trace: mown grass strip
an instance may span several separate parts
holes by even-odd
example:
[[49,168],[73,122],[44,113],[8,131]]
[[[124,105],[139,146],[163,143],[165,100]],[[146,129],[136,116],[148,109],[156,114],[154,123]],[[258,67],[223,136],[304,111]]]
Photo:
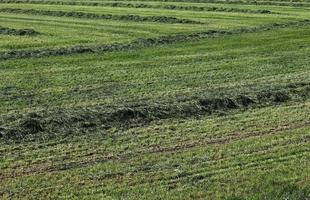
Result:
[[[32,174],[43,174],[47,172],[54,172],[87,167],[95,165],[99,163],[107,162],[112,160],[115,161],[120,159],[124,161],[134,160],[137,155],[142,156],[151,156],[155,154],[163,156],[168,155],[171,153],[184,153],[190,151],[195,151],[195,149],[208,145],[217,144],[223,144],[210,141],[200,141],[200,142],[190,147],[173,146],[166,152],[166,147],[162,147],[162,150],[154,151],[151,146],[150,149],[138,148],[133,151],[117,153],[117,154],[109,156],[104,155],[104,153],[99,151],[90,153],[92,156],[91,160],[87,155],[80,160],[64,162],[66,161],[54,162],[53,166],[43,166],[42,164],[46,162],[46,160],[42,160],[42,162],[35,164],[27,170],[18,172],[13,174],[7,173],[0,174],[1,180],[9,179]],[[307,143],[303,141],[292,141],[296,143],[281,146],[280,144],[267,150],[253,150],[248,154],[235,154],[235,157],[246,159],[256,156],[254,161],[262,162],[273,159],[275,157],[271,157],[272,153],[276,153],[282,151],[292,148],[300,147],[301,144]],[[231,161],[231,157],[227,156],[228,157],[213,159],[203,163],[207,164],[209,169],[216,173],[225,169],[225,172],[233,170],[237,165],[232,163],[231,165],[224,164]],[[159,171],[168,170],[167,166],[159,168],[155,167],[151,169],[140,170],[134,169],[129,169],[112,173],[106,173],[99,179],[107,179],[115,176],[113,175],[124,176],[129,173],[137,173],[145,171],[151,172],[152,171]],[[195,174],[200,175],[204,170],[198,164],[193,172],[187,174],[187,177],[196,178]],[[283,128],[277,131],[277,135],[280,132],[298,129],[300,127],[304,128],[309,126],[309,124],[304,125],[296,125],[295,127],[287,128]],[[225,144],[234,142],[238,142],[252,138],[253,137],[244,137],[236,140],[227,138]],[[177,178],[174,176],[167,177],[167,181]],[[219,160],[224,166],[218,166]],[[265,135],[260,135],[265,137],[270,136],[268,133]],[[300,151],[299,153],[304,153],[304,151]],[[269,156],[266,156],[267,151]],[[182,176],[184,179],[186,176]]]
[[202,96],[196,99],[192,99],[185,102],[179,102],[172,104],[165,104],[143,105],[124,105],[123,108],[113,109],[107,112],[107,108],[103,106],[89,109],[73,109],[36,112],[24,115],[12,117],[11,115],[8,119],[3,119],[0,125],[0,137],[6,141],[21,141],[34,135],[42,134],[45,137],[53,137],[58,134],[64,135],[73,130],[77,130],[77,132],[91,131],[97,128],[106,129],[113,127],[131,127],[143,125],[159,119],[178,118],[186,118],[210,114],[220,111],[226,111],[244,108],[244,109],[256,106],[260,106],[276,104],[287,102],[293,99],[296,100],[308,99],[310,96],[310,83],[299,83],[301,84],[288,85],[284,88],[261,91],[255,94],[234,94],[234,96],[218,97],[206,97]]
[[113,2],[82,2],[60,1],[49,1],[23,0],[7,0],[0,2],[3,3],[21,3],[38,4],[59,5],[69,5],[90,6],[115,7],[134,8],[147,8],[158,9],[179,10],[204,11],[221,12],[230,12],[243,13],[264,14],[278,14],[267,9],[259,10],[244,9],[236,8],[214,7],[191,6],[167,5],[156,5],[140,3],[135,3]]
[[36,31],[32,29],[17,29],[4,27],[0,27],[0,34],[7,35],[24,36],[30,36],[37,35],[40,34]]
[[[13,190],[20,191],[20,184],[14,184],[29,178],[33,182],[33,178],[48,176],[46,180],[50,181],[50,174],[61,177],[74,177],[72,181],[76,182],[78,176],[85,180],[91,181],[93,188],[101,187],[99,191],[114,191],[116,187],[122,188],[129,183],[131,187],[141,188],[151,183],[162,186],[173,187],[175,183],[190,187],[194,184],[201,184],[211,180],[210,185],[219,180],[227,181],[227,177],[231,180],[235,178],[237,173],[242,173],[241,180],[248,173],[257,172],[261,168],[263,172],[280,167],[284,167],[286,176],[287,165],[291,165],[292,169],[296,169],[295,164],[305,163],[297,169],[303,170],[309,155],[306,151],[309,138],[307,134],[309,124],[303,128],[298,128],[298,124],[302,127],[303,122],[307,123],[307,118],[303,118],[307,112],[308,106],[294,104],[289,106],[282,106],[271,108],[256,109],[251,111],[225,117],[208,117],[204,120],[196,120],[199,124],[189,124],[183,121],[174,120],[126,131],[107,132],[101,131],[95,134],[85,134],[81,137],[74,137],[63,140],[44,141],[40,143],[34,142],[21,144],[3,145],[0,153],[3,157],[0,176],[2,179],[4,191],[8,193]],[[207,143],[188,149],[152,154],[148,151],[157,147],[162,148],[173,146],[177,147],[183,145],[183,141],[190,142],[200,141],[208,135],[212,136],[219,131],[225,135],[228,134],[228,143],[211,145]],[[257,138],[250,137],[239,140],[229,140],[229,134],[234,132],[235,123],[242,124],[242,130],[236,129],[240,135],[251,133],[256,130],[267,131],[266,133]],[[26,189],[40,193],[44,188],[42,183]],[[182,141],[173,139],[180,132],[185,132],[181,135]],[[171,133],[164,128],[177,127]],[[290,118],[286,124],[280,117]],[[59,178],[57,177],[51,185],[57,185]],[[88,183],[82,185],[82,188],[90,188]],[[14,193],[14,195],[23,197],[24,193]],[[270,135],[268,131],[276,131],[280,131]],[[256,118],[255,124],[253,128],[253,118]],[[79,183],[76,188],[82,189]],[[208,125],[207,129],[200,127]],[[235,183],[240,183],[239,178]],[[190,126],[194,129],[186,129]],[[157,136],[162,134],[166,137]],[[253,178],[254,182],[258,178]],[[162,129],[158,130],[159,125]],[[287,176],[283,178],[287,180]]]
[[194,24],[202,24],[202,22],[195,21],[187,19],[182,19],[174,17],[162,16],[150,16],[128,15],[123,15],[101,14],[90,13],[80,12],[71,12],[59,11],[43,10],[29,9],[7,8],[1,8],[0,12],[11,13],[21,14],[42,15],[48,16],[65,17],[83,18],[88,19],[94,19],[115,20],[133,21],[142,22],[148,22],[169,23]]
[[[305,7],[310,7],[310,4],[307,2],[286,1],[281,1],[283,2],[277,1],[265,1],[247,0],[155,0],[153,1],[162,2],[173,2],[200,3],[211,3],[228,4],[232,4],[251,5],[263,5],[282,6],[286,6]],[[137,1],[135,0],[126,0],[129,1]],[[114,0],[117,1],[124,1],[122,0]]]
[[284,23],[282,24],[276,23],[265,25],[260,26],[252,28],[243,28],[230,31],[218,30],[212,30],[201,32],[186,34],[171,35],[167,36],[163,36],[156,38],[144,38],[138,39],[128,43],[120,43],[108,44],[93,46],[76,46],[53,49],[22,50],[11,51],[0,53],[0,60],[3,60],[15,58],[24,58],[37,57],[52,56],[67,55],[85,53],[100,53],[117,51],[133,49],[164,45],[182,42],[191,41],[195,41],[208,38],[219,37],[229,35],[245,33],[251,33],[255,32],[266,31],[280,28],[293,27],[297,27],[301,26],[310,25],[310,20],[303,20],[301,21]]
[[[190,2],[201,3],[218,3],[233,4],[252,5],[262,5],[281,6],[287,6],[306,7],[310,7],[310,4],[306,3],[297,2],[289,1],[284,2],[274,1],[264,1],[246,0],[224,0],[226,1],[218,0],[190,0]],[[187,0],[169,0],[167,1],[179,2],[187,2]],[[166,2],[166,0],[161,0],[165,2]]]

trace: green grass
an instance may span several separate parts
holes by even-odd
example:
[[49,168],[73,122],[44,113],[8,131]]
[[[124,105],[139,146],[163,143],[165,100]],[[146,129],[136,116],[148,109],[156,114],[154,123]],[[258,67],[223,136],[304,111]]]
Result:
[[[118,42],[126,42],[138,38],[157,37],[162,35],[189,32],[205,30],[202,27],[188,24],[184,25],[174,24],[168,26],[164,24],[142,22],[138,23],[120,21],[104,20],[94,20],[67,18],[39,16],[32,16],[13,14],[3,14],[0,15],[3,20],[0,24],[5,27],[20,28],[30,27],[35,30],[44,34],[33,37],[20,38],[12,36],[0,36],[3,41],[0,46],[1,51],[4,51],[20,49],[27,49],[53,47],[58,47],[78,45],[89,44],[106,44]],[[59,27],[55,31],[55,26]]]
[[[45,107],[74,107],[103,104],[108,106],[128,102],[136,102],[140,100],[152,102],[158,99],[169,101],[181,96],[196,96],[200,94],[208,95],[214,93],[219,93],[218,90],[227,91],[231,90],[235,93],[251,90],[265,89],[297,82],[309,82],[309,46],[310,42],[308,34],[310,26],[296,30],[286,29],[261,33],[253,33],[211,39],[199,42],[179,44],[167,47],[146,49],[127,52],[110,53],[103,55],[84,55],[43,58],[39,59],[15,60],[10,60],[1,62],[0,86],[4,92],[6,87],[9,92],[13,92],[12,96],[2,100],[2,112],[43,109]],[[25,98],[14,98],[20,92],[25,93]],[[277,41],[273,41],[272,35],[277,34]]]
[[[27,192],[30,198],[53,198],[57,197],[72,198],[85,198],[90,195],[95,198],[108,197],[115,199],[121,198],[132,199],[140,198],[147,199],[221,198],[233,196],[260,199],[265,195],[268,199],[279,193],[283,199],[299,195],[304,199],[309,195],[309,170],[307,166],[309,162],[309,103],[305,102],[298,105],[289,105],[266,108],[237,113],[222,117],[208,117],[197,120],[177,120],[159,121],[149,126],[122,131],[113,129],[106,131],[101,131],[79,137],[73,136],[63,140],[55,140],[39,143],[29,143],[13,145],[2,145],[0,152],[6,156],[1,158],[1,187],[5,197],[21,198]],[[294,191],[287,191],[292,187]]]
[[[34,37],[20,38],[13,36],[0,36],[1,42],[0,47],[0,51],[4,52],[14,50],[53,47],[60,47],[78,45],[108,44],[118,42],[126,42],[131,41],[137,38],[151,38],[166,35],[182,33],[198,32],[213,29],[217,30],[222,29],[230,30],[242,27],[254,27],[260,25],[275,23],[282,23],[310,18],[309,10],[292,8],[279,9],[271,7],[271,10],[280,14],[260,14],[246,13],[185,11],[175,10],[135,8],[123,8],[107,7],[85,6],[54,5],[18,4],[0,4],[0,10],[4,8],[12,8],[43,10],[70,12],[70,11],[100,14],[127,15],[128,14],[142,16],[161,16],[176,17],[182,19],[188,19],[202,22],[207,24],[172,24],[145,22],[119,21],[112,20],[90,19],[84,19],[69,17],[60,17],[46,16],[30,15],[1,12],[0,15],[1,20],[0,26],[21,29],[28,27],[44,34]],[[262,9],[270,9],[269,7],[258,7]],[[248,9],[241,6],[240,9]]]
[[[294,25],[288,23],[310,19],[308,6],[288,6],[294,3],[310,3],[306,0],[293,2],[283,1],[262,1],[257,5],[247,2],[167,1],[119,1],[126,4],[169,5],[215,7],[261,10],[271,10],[273,14],[184,10],[172,10],[155,7],[145,8],[78,5],[51,5],[42,3],[0,3],[0,8],[12,8],[121,15],[156,16],[167,16],[206,22],[206,24],[186,24],[94,19],[0,12],[0,27],[10,30],[32,29],[40,34],[24,36],[0,34],[0,55],[10,52],[54,49],[113,44],[126,44],[141,38],[163,38],[178,35],[185,37],[191,34],[212,30],[236,31],[243,27],[248,30],[255,27],[270,26],[269,30],[261,28],[251,32],[239,31],[232,34],[221,34],[215,33],[214,37],[185,39],[126,48],[113,51],[88,53],[77,53],[60,56],[41,56],[25,58],[9,57],[0,61],[0,199],[199,199],[306,200],[310,198],[310,142],[310,27],[309,23]],[[239,103],[241,97],[251,103]],[[104,3],[113,1],[87,1]],[[277,3],[289,4],[281,6]]]

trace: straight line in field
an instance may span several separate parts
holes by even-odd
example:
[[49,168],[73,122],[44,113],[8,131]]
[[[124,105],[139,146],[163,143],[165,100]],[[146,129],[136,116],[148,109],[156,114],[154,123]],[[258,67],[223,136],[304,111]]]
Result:
[[230,8],[214,6],[210,7],[211,6],[195,6],[191,5],[187,6],[173,5],[174,4],[166,5],[162,5],[158,4],[158,5],[147,4],[139,2],[140,3],[118,2],[89,2],[67,1],[58,1],[26,0],[7,0],[0,2],[3,3],[15,3],[17,4],[21,3],[34,4],[61,5],[76,5],[80,6],[111,7],[134,8],[147,8],[156,9],[179,10],[201,11],[224,12],[246,13],[261,14],[279,14],[266,9],[256,10],[252,9]]
[[187,34],[171,35],[167,36],[163,36],[156,38],[145,38],[138,39],[128,43],[121,43],[107,44],[92,46],[76,46],[60,48],[52,49],[24,50],[17,50],[5,52],[0,53],[0,61],[3,60],[17,58],[27,58],[36,57],[55,56],[68,55],[86,53],[103,53],[110,52],[144,48],[156,46],[160,46],[165,45],[191,41],[197,41],[209,38],[221,37],[229,35],[236,35],[244,33],[252,33],[264,31],[268,31],[282,28],[295,27],[305,26],[310,25],[310,20],[300,20],[302,21],[283,23],[277,23],[264,25],[252,28],[243,28],[230,31],[216,30],[212,30]]
[[8,8],[2,8],[1,7],[0,12],[7,13],[27,14],[36,15],[52,16],[63,17],[70,17],[88,19],[93,19],[114,20],[132,21],[141,22],[148,22],[169,23],[194,24],[204,24],[201,22],[188,19],[183,19],[174,17],[166,16],[151,16],[129,15],[122,15],[102,14],[88,13],[82,12],[68,11],[60,11],[42,10],[30,9]]

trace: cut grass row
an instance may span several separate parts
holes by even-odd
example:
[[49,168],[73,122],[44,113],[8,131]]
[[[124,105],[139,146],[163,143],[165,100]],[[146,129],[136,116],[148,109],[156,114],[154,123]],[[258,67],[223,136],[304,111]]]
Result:
[[[82,6],[58,5],[38,4],[34,4],[20,3],[16,4],[12,3],[7,3],[5,4],[0,4],[0,9],[17,9],[32,10],[47,11],[51,11],[58,12],[56,11],[67,12],[79,12],[95,14],[100,15],[100,14],[123,15],[137,15],[146,17],[157,16],[161,16],[174,17],[182,19],[187,19],[195,21],[199,21],[204,23],[208,23],[210,17],[215,16],[222,18],[236,20],[243,17],[249,17],[253,20],[266,20],[266,22],[270,19],[278,19],[285,18],[283,19],[293,18],[298,15],[298,12],[295,12],[295,16],[285,16],[285,12],[280,15],[275,15],[256,13],[249,13],[211,12],[200,12],[189,10],[172,10],[162,9],[140,8],[132,8],[120,7],[116,9],[115,7]],[[159,3],[155,4],[148,3],[146,4],[155,6],[158,5],[163,5]],[[182,4],[178,6],[182,6],[187,7]],[[230,7],[225,7],[223,8],[227,9]],[[298,9],[302,10],[305,8],[300,8]],[[293,7],[288,9],[294,9]],[[237,6],[233,8],[238,8]],[[250,10],[255,10],[254,8]]]
[[27,50],[13,51],[6,52],[0,53],[0,59],[5,60],[5,59],[20,58],[38,57],[51,56],[66,55],[86,53],[100,53],[118,51],[136,49],[171,44],[180,42],[193,41],[199,40],[207,38],[218,37],[237,34],[256,32],[273,30],[274,29],[290,27],[298,27],[307,26],[310,24],[310,20],[301,20],[303,21],[292,22],[280,24],[278,23],[265,25],[257,27],[251,28],[245,28],[228,31],[215,30],[211,30],[204,32],[192,33],[185,35],[180,35],[164,36],[157,38],[152,38],[140,39],[127,43],[118,43],[106,45],[86,46],[74,46],[66,48],[52,49]]
[[[114,1],[108,0],[89,0],[85,2],[89,2],[95,3],[110,2],[160,2],[167,3],[165,2],[175,3],[179,2],[188,3],[194,3],[203,4],[208,3],[213,4],[217,4],[238,5],[264,5],[274,6],[295,7],[308,7],[310,6],[310,2],[307,0],[294,0],[290,1],[286,0],[151,0],[153,1],[145,0],[112,0]],[[68,2],[72,2],[72,0],[62,0],[60,1]],[[83,1],[77,0],[74,2],[81,2]]]
[[[306,0],[301,2],[297,1],[276,1],[268,0],[270,1],[260,0],[154,0],[152,1],[163,2],[177,2],[204,3],[210,3],[219,4],[217,3],[224,4],[230,4],[249,5],[263,5],[280,6],[284,6],[303,7],[310,7],[310,2],[309,2]],[[147,2],[149,0],[140,0],[138,1],[145,2],[143,1]],[[131,1],[135,2],[137,0],[125,0],[127,1]],[[122,2],[124,0],[113,0],[116,1],[120,1]],[[104,1],[106,0],[102,0]],[[111,0],[107,0],[109,1]]]
[[[90,54],[78,55],[70,57],[64,56],[1,61],[0,66],[1,72],[0,76],[1,96],[2,113],[30,108],[31,109],[58,106],[62,105],[66,107],[75,106],[106,104],[125,102],[131,102],[141,99],[149,101],[153,99],[176,99],[177,94],[188,97],[203,93],[210,94],[214,91],[221,91],[225,93],[234,88],[235,91],[244,88],[254,91],[255,86],[261,87],[258,91],[265,88],[278,85],[285,85],[298,82],[309,82],[309,56],[309,48],[308,27],[303,27],[295,30],[287,28],[257,33],[251,33],[195,42],[177,44],[160,48],[149,48],[127,52],[108,53],[104,55],[100,54]],[[276,41],[271,36],[276,33],[278,37]],[[19,98],[15,98],[21,94],[26,94]]]
[[61,136],[62,137],[72,133],[72,129],[76,132],[86,132],[98,129],[108,129],[114,127],[131,127],[144,125],[156,120],[172,118],[183,118],[195,117],[218,112],[225,112],[238,109],[248,109],[254,107],[278,104],[290,101],[296,101],[305,100],[310,98],[310,83],[295,83],[277,90],[259,91],[255,94],[237,94],[237,96],[231,96],[231,94],[226,93],[224,98],[216,97],[197,97],[172,104],[167,103],[163,104],[158,103],[153,105],[145,105],[141,106],[142,101],[135,105],[123,105],[121,109],[113,109],[109,112],[107,107],[93,107],[90,109],[71,109],[54,110],[39,112],[33,112],[25,116],[7,116],[3,121],[6,127],[0,127],[0,138],[6,141],[11,141],[18,142],[26,140],[39,139]]
[[9,35],[26,36],[33,36],[39,34],[39,33],[32,29],[16,29],[4,27],[0,27],[0,34]]
[[29,9],[7,8],[1,8],[0,11],[1,12],[9,13],[24,14],[52,16],[63,17],[70,17],[79,18],[94,19],[115,20],[135,21],[138,22],[152,22],[169,23],[200,24],[200,22],[187,19],[181,19],[173,17],[163,16],[150,16],[128,15],[123,15],[101,14],[88,13],[80,12],[69,12],[59,11],[41,10]]
[[251,13],[272,14],[276,14],[269,10],[263,9],[265,10],[243,9],[238,8],[216,7],[191,6],[190,5],[186,6],[162,4],[153,5],[155,4],[136,3],[114,2],[85,2],[71,1],[73,2],[67,1],[49,1],[39,0],[41,1],[35,0],[7,0],[5,1],[0,2],[3,3],[17,3],[38,4],[59,5],[69,5],[90,6],[115,7],[136,8],[146,8],[159,9],[178,10],[182,10],[203,11],[224,12]]
[[[0,3],[0,8],[70,12],[74,9],[78,12],[99,14],[103,12],[115,15],[126,15],[130,13],[141,16],[167,16],[208,22],[208,24],[168,24],[145,22],[59,17],[27,14],[1,13],[1,26],[16,29],[27,27],[42,33],[34,37],[25,37],[1,35],[0,39],[9,43],[18,38],[32,42],[45,39],[40,46],[31,46],[22,52],[38,52],[48,49],[77,49],[78,54],[47,56],[22,58],[13,56],[7,60],[0,60],[0,199],[90,199],[254,199],[286,199],[297,200],[310,198],[309,162],[310,96],[310,46],[308,13],[306,8],[266,8],[282,15],[243,13],[203,12],[177,10],[105,7],[41,5]],[[98,44],[106,45],[108,40],[117,41],[122,48],[124,44],[135,44],[119,51],[96,52],[92,48]],[[27,43],[17,42],[10,46],[10,52],[16,52]],[[1,44],[6,54],[8,48]],[[86,1],[104,3],[110,1]],[[87,35],[87,40],[81,41]]]
[[[20,50],[39,49],[43,47],[47,48],[68,47],[85,45],[92,46],[96,44],[127,43],[138,38],[154,38],[163,36],[185,34],[200,32],[205,32],[208,30],[231,30],[242,27],[246,28],[275,23],[285,23],[309,18],[309,13],[300,8],[272,8],[272,12],[282,13],[280,15],[241,13],[209,12],[200,12],[181,10],[174,10],[170,12],[168,10],[160,9],[120,8],[119,9],[104,7],[100,8],[83,6],[76,6],[75,10],[71,6],[49,5],[11,4],[1,4],[1,9],[34,10],[41,12],[64,13],[79,12],[77,13],[100,15],[104,13],[115,16],[124,15],[134,15],[143,17],[150,17],[155,16],[159,19],[174,18],[182,18],[194,21],[202,22],[205,24],[170,24],[154,22],[145,22],[127,21],[96,19],[89,19],[69,17],[59,17],[27,14],[5,13],[0,14],[1,19],[0,26],[15,29],[21,29],[26,26],[38,32],[43,33],[33,38],[25,36],[22,40],[14,36],[0,35],[1,42],[0,47],[0,52],[7,52],[11,50]],[[249,9],[245,6],[241,7],[233,7],[239,9]],[[265,9],[269,10],[269,7],[259,7],[263,10]],[[179,6],[184,6],[184,4],[175,4]],[[161,4],[150,3],[156,6]],[[250,10],[256,9],[249,7]]]
[[[153,48],[129,52],[113,53],[102,56],[94,55],[85,55],[84,59],[80,56],[73,57],[70,61],[67,57],[53,57],[45,59],[29,59],[25,64],[23,60],[10,60],[2,63],[2,92],[0,96],[6,110],[2,122],[1,136],[7,140],[23,140],[26,134],[32,138],[39,134],[46,138],[52,137],[63,134],[79,133],[100,128],[110,128],[114,126],[129,126],[145,124],[157,119],[194,117],[218,111],[224,111],[256,105],[275,104],[290,101],[298,101],[308,99],[309,95],[308,50],[307,45],[309,40],[306,34],[310,27],[303,27],[295,31],[289,28],[257,33],[251,33],[222,38],[225,42],[225,52],[216,39],[187,44],[180,44],[160,49]],[[278,42],[269,44],[270,35],[278,33]],[[14,64],[24,63],[24,67],[8,68]],[[44,66],[50,66],[49,62],[55,63],[56,58],[58,65],[53,64],[47,70]],[[91,72],[97,71],[93,76],[84,76]],[[50,108],[45,112],[37,112],[46,107]],[[169,52],[179,52],[171,57]],[[201,52],[213,52],[203,56]],[[8,111],[19,113],[11,115]],[[252,45],[255,49],[248,48]],[[128,62],[132,67],[128,68]],[[237,56],[239,60],[234,61]]]
[[236,97],[229,97],[228,93],[225,98],[218,98],[210,97],[202,99],[193,99],[186,102],[180,102],[174,105],[168,104],[159,104],[142,106],[138,105],[132,105],[135,107],[127,107],[115,110],[109,113],[106,107],[94,107],[90,109],[59,110],[55,110],[47,112],[34,112],[22,117],[18,116],[9,116],[4,119],[5,127],[0,127],[0,137],[5,141],[21,142],[27,140],[48,139],[52,137],[63,137],[73,133],[71,131],[84,133],[89,131],[93,131],[97,129],[109,129],[115,127],[121,127],[125,128],[144,125],[156,120],[174,118],[186,119],[187,118],[201,116],[218,112],[225,112],[238,109],[248,109],[254,107],[270,105],[283,103],[291,100],[295,101],[309,99],[310,97],[310,84],[293,85],[283,88],[279,91],[261,91],[257,94],[250,94],[255,98],[241,94]]
[[[2,144],[0,150],[2,162],[0,166],[1,188],[2,198],[18,198],[25,194],[19,191],[23,186],[23,192],[32,190],[29,197],[35,198],[45,196],[51,198],[63,195],[82,198],[91,194],[95,198],[103,197],[135,199],[139,194],[140,198],[156,199],[160,198],[177,199],[181,197],[222,199],[232,196],[240,198],[252,197],[253,199],[270,198],[276,195],[280,198],[301,199],[308,197],[309,193],[309,181],[306,175],[309,171],[307,167],[309,156],[308,132],[309,128],[309,102],[256,109],[223,116],[211,116],[198,119],[186,120],[162,120],[145,127],[138,127],[124,131],[116,129],[104,130],[81,136],[73,135],[62,140],[57,139],[46,141],[16,144]],[[58,187],[60,181],[65,187]],[[222,138],[225,142],[217,140]]]
[[[42,16],[36,16],[16,14],[9,14],[1,13],[0,16],[1,19],[0,26],[15,29],[23,29],[24,27],[28,27],[36,31],[42,33],[33,37],[23,37],[21,40],[20,37],[10,35],[0,35],[1,42],[0,45],[0,51],[20,50],[58,47],[65,47],[77,45],[83,45],[108,44],[118,42],[127,42],[137,38],[158,37],[163,35],[176,34],[200,31],[204,30],[203,27],[191,24],[169,24],[158,23],[125,21],[103,20],[97,20],[73,18]],[[56,25],[58,29],[54,29]]]

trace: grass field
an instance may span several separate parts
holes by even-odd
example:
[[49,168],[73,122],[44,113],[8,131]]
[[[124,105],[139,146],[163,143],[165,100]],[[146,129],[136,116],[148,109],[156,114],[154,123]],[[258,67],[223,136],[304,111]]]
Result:
[[1,0],[0,5],[0,199],[201,199],[310,200],[310,0],[157,0],[150,1],[66,0]]

